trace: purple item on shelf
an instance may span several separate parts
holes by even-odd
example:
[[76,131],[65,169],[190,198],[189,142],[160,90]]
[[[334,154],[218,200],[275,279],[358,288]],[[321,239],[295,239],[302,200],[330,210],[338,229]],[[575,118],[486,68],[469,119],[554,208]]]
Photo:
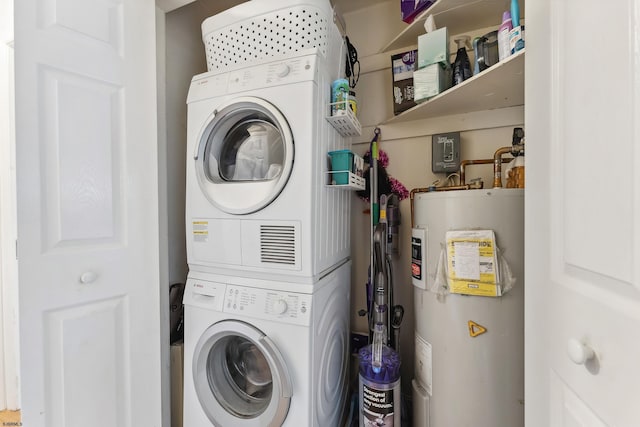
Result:
[[401,17],[404,22],[408,23],[412,23],[416,16],[429,7],[434,3],[434,0],[401,0]]

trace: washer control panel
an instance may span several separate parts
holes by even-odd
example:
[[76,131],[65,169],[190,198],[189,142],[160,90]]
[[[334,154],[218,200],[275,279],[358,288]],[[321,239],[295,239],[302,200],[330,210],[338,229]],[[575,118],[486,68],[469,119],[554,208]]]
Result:
[[311,307],[311,295],[294,293],[267,289],[253,288],[234,285],[227,285],[223,305],[223,311],[229,313],[295,324],[308,325],[310,321]]
[[225,284],[198,279],[188,278],[184,293],[183,304],[209,309],[216,311],[223,311],[223,301],[226,288]]

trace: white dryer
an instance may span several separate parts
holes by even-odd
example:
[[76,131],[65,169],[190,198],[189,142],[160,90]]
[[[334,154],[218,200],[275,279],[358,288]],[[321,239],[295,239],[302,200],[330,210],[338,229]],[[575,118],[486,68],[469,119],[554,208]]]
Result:
[[340,74],[342,61],[327,59],[319,49],[313,48],[284,55],[278,59],[266,59],[225,71],[213,71],[193,77],[188,97],[186,218],[187,256],[190,271],[261,277],[268,272],[271,277],[294,282],[313,282],[350,255],[350,193],[327,186],[327,151],[349,148],[350,141],[338,133],[325,119],[329,107],[331,82]]
[[185,309],[184,376],[184,425],[191,427],[226,427],[283,426],[288,427],[313,426],[332,427],[341,423],[348,396],[348,355],[350,275],[350,261],[322,279],[324,286],[300,285],[302,289],[315,293],[290,292],[290,284],[190,272],[184,298]]

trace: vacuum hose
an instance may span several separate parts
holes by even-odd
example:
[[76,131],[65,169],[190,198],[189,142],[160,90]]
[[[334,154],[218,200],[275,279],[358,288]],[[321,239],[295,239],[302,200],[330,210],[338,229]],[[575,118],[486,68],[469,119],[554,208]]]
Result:
[[[386,264],[386,223],[379,223],[375,226],[374,235],[374,290],[373,313],[371,317],[370,334],[373,335],[375,324],[388,325],[389,316],[388,295],[388,279]],[[387,335],[386,340],[385,345],[389,342]],[[389,329],[387,326],[387,334]]]

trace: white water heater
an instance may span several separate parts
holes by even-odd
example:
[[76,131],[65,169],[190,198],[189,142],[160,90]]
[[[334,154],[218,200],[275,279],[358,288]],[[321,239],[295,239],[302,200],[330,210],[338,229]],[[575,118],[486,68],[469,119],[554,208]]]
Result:
[[[414,427],[522,427],[524,423],[524,189],[482,189],[417,193],[413,199],[414,225],[412,232],[412,273],[414,286],[415,330],[415,369],[413,387]],[[495,273],[494,294],[490,297],[491,279],[485,279],[490,272]]]

